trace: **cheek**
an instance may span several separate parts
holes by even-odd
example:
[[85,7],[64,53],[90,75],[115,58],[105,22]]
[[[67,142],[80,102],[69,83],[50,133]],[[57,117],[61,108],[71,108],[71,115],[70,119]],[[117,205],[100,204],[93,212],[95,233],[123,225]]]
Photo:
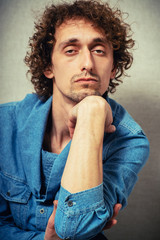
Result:
[[108,82],[110,79],[112,74],[111,70],[112,72],[112,68],[107,66],[108,67],[101,66],[98,71],[98,75],[100,76],[102,83],[103,81]]
[[106,92],[109,86],[109,84],[110,80],[105,79],[101,84],[101,89],[102,93]]
[[110,65],[108,68],[108,66],[106,67],[102,66],[104,67],[100,67],[99,70],[99,74],[98,74],[101,79],[101,88],[103,93],[108,89],[110,80],[111,78],[111,73],[112,69]]
[[57,58],[55,62],[53,60],[54,65],[53,66],[53,70],[56,78],[56,76],[65,76],[66,76],[66,77],[72,74],[71,73],[71,72],[73,68],[73,66],[66,61],[65,61],[61,59]]
[[59,67],[61,68],[57,68],[56,67],[54,76],[55,80],[55,84],[59,87],[64,89],[67,88],[68,84],[70,84],[70,77],[68,68],[64,67],[65,68]]

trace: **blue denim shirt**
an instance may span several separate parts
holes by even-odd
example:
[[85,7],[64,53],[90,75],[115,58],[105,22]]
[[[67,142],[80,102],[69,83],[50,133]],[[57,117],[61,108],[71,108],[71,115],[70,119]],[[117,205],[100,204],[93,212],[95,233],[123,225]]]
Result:
[[69,192],[61,186],[61,179],[69,151],[71,142],[67,145],[59,155],[43,151],[42,146],[45,129],[52,102],[52,97],[45,102],[40,101],[36,94],[29,94],[23,101],[4,104],[0,105],[0,239],[7,240],[31,239],[40,240],[44,239],[45,229],[49,218],[54,208],[53,203],[54,198],[58,200],[58,206],[55,219],[55,228],[58,235],[63,239],[90,239],[100,232],[113,213],[113,208],[116,203],[122,203],[124,208],[127,203],[127,199],[137,180],[137,175],[147,160],[149,153],[149,143],[144,133],[141,128],[132,118],[125,109],[113,100],[107,98],[108,103],[111,104],[116,132],[110,134],[104,133],[103,152],[103,184],[91,189],[73,194]]

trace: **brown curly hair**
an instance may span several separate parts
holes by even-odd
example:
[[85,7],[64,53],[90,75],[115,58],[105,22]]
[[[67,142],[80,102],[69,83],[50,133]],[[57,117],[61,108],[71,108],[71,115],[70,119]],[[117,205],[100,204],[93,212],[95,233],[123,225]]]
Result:
[[63,3],[56,5],[52,4],[52,5],[46,8],[41,18],[36,21],[35,26],[35,31],[34,35],[30,38],[29,43],[30,51],[28,51],[24,60],[27,65],[30,69],[28,71],[31,75],[31,82],[33,83],[36,93],[41,97],[47,98],[51,96],[53,92],[53,80],[47,78],[43,73],[48,68],[52,65],[51,60],[52,51],[55,43],[55,39],[54,35],[57,27],[59,27],[64,21],[75,18],[84,18],[92,22],[99,28],[103,29],[104,32],[108,41],[112,44],[113,48],[114,65],[116,69],[116,74],[115,79],[111,79],[109,85],[108,91],[112,93],[115,92],[116,86],[123,81],[119,78],[123,75],[126,75],[125,70],[129,69],[133,61],[132,53],[128,51],[134,46],[134,41],[131,37],[131,30],[129,25],[123,21],[121,11],[117,9],[111,9],[107,3],[103,3],[97,0],[77,0],[72,3]]

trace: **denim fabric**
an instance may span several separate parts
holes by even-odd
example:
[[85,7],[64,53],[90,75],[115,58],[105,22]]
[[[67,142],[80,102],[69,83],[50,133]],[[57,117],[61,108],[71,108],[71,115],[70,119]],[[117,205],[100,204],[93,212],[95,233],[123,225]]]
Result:
[[52,97],[45,102],[40,101],[36,94],[29,94],[23,101],[5,104],[0,105],[0,238],[4,240],[34,239],[40,240],[44,239],[45,229],[49,218],[54,208],[53,203],[54,198],[58,200],[58,206],[55,221],[55,228],[58,235],[63,239],[75,239],[86,240],[95,237],[103,228],[106,223],[111,217],[113,213],[113,207],[117,202],[122,203],[123,208],[126,206],[128,197],[132,190],[137,180],[137,175],[147,160],[149,153],[149,143],[144,133],[141,128],[132,118],[123,107],[108,97],[107,102],[111,105],[116,132],[109,134],[104,133],[103,152],[103,184],[91,189],[78,193],[72,194],[62,187],[60,183],[63,172],[69,151],[71,142],[67,145],[59,155],[45,152],[42,149],[43,138],[49,113],[51,108],[52,101]]

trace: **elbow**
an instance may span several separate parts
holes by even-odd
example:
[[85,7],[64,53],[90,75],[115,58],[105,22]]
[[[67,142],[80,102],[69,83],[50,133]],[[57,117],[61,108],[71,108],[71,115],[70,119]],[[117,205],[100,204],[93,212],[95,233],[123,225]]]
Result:
[[103,213],[101,212],[94,211],[87,213],[81,213],[73,214],[72,213],[67,215],[66,213],[58,211],[56,212],[55,221],[55,230],[58,236],[62,239],[63,239],[85,240],[90,239],[100,233],[104,227],[107,221],[108,217],[108,211],[105,209]]
[[144,140],[141,146],[141,152],[142,150],[141,154],[142,166],[143,167],[147,161],[149,157],[150,151],[150,144],[148,139],[144,134]]

